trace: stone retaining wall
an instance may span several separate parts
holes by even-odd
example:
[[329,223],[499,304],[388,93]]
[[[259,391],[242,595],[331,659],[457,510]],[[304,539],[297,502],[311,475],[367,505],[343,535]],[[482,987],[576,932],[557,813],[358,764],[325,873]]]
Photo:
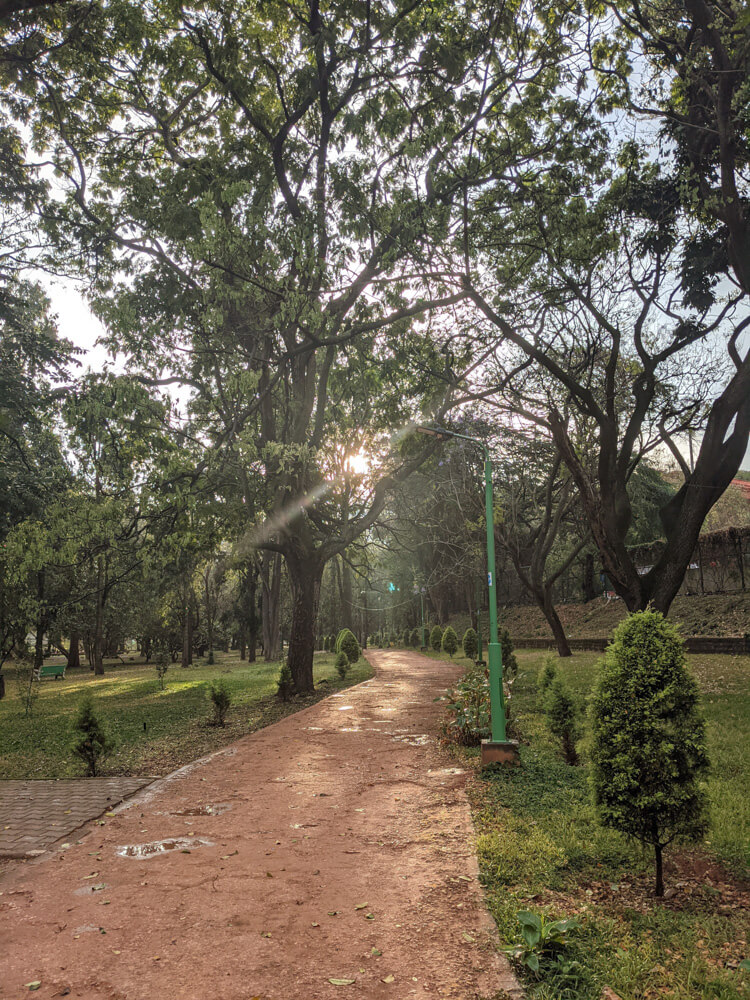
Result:
[[[687,637],[685,641],[689,653],[744,655],[750,655],[750,633],[742,637],[717,637],[703,636]],[[512,640],[515,649],[543,649],[556,650],[556,644],[552,638],[517,638],[513,635]],[[571,650],[580,650],[603,651],[609,643],[609,638],[569,638],[568,642]]]

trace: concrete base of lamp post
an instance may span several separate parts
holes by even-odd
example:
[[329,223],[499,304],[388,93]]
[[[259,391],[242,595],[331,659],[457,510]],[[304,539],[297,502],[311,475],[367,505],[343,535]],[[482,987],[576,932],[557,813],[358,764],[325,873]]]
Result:
[[483,740],[481,744],[481,763],[482,767],[495,763],[511,765],[520,765],[519,750],[519,745],[517,741],[502,741]]

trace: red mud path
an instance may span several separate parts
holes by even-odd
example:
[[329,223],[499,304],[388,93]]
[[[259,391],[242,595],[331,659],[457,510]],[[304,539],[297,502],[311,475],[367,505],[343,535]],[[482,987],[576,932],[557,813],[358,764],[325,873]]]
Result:
[[[515,982],[504,959],[493,949],[494,927],[481,901],[469,811],[463,789],[465,779],[434,742],[439,708],[432,701],[457,674],[452,665],[401,651],[369,652],[377,677],[266,728],[150,787],[111,816],[78,832],[80,841],[0,876],[0,998],[29,997],[28,983],[42,980],[35,998],[81,997],[87,1000],[253,1000],[288,1000],[450,997],[471,1000],[514,994]],[[185,837],[188,847],[144,858],[118,856],[117,847]],[[230,807],[211,815],[185,814],[207,805]],[[354,980],[354,985],[333,985],[329,979]]]

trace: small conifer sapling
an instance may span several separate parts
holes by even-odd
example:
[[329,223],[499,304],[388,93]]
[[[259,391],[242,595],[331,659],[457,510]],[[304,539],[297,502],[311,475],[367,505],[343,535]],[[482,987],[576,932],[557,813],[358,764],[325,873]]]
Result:
[[698,687],[686,667],[684,644],[676,627],[657,612],[648,610],[632,614],[615,629],[613,641],[605,653],[591,706],[592,737],[591,752],[593,797],[602,824],[642,841],[654,849],[656,874],[655,895],[663,896],[663,849],[676,840],[695,841],[702,837],[707,827],[706,798],[701,782],[708,768],[704,720],[698,708]]

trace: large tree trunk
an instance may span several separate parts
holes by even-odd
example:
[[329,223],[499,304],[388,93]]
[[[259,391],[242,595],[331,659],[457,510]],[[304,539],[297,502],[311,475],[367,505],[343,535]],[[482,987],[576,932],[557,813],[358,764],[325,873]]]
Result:
[[281,557],[280,553],[263,552],[261,564],[262,596],[262,637],[265,662],[273,662],[279,659],[279,632],[280,610],[281,570]]
[[582,583],[583,599],[586,604],[595,599],[596,594],[594,582],[594,558],[593,553],[588,553],[585,557]]
[[570,657],[572,654],[565,632],[553,602],[550,590],[548,590],[543,594],[539,595],[535,595],[537,600],[552,631],[557,647],[559,657]]
[[95,623],[91,649],[92,665],[94,674],[100,676],[104,674],[103,655],[103,645],[104,641],[103,628],[105,593],[105,577],[104,556],[97,556],[97,587],[96,600]]
[[256,662],[259,623],[257,611],[257,565],[253,564],[248,575],[248,608],[247,633],[247,645],[248,649],[247,656],[249,664]]
[[39,602],[39,610],[37,618],[35,637],[34,670],[38,671],[43,666],[44,658],[44,637],[47,621],[47,617],[44,608],[45,578],[45,572],[42,570],[37,573],[37,595]]
[[345,557],[345,553],[341,553],[341,581],[342,627],[354,631],[354,612],[352,596],[352,573],[351,568]]
[[80,665],[80,632],[76,629],[71,629],[69,644],[69,650],[67,656],[67,668],[78,668]]
[[188,604],[185,603],[183,609],[182,639],[181,660],[181,668],[187,668],[190,664],[191,630],[191,612]]
[[315,559],[295,554],[284,554],[291,586],[292,602],[292,619],[289,646],[288,663],[292,676],[295,693],[309,693],[314,690],[313,667],[313,657],[315,645],[315,633],[322,575],[322,568]]

